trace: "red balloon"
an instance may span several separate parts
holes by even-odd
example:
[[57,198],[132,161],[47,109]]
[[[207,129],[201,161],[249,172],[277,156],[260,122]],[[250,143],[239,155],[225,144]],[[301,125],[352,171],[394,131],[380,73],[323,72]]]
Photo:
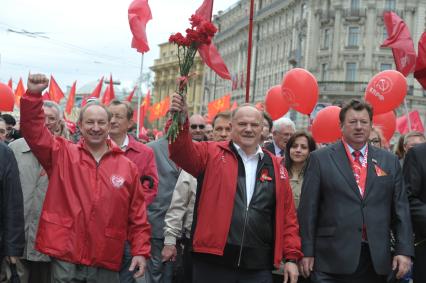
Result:
[[1,83],[0,84],[0,111],[4,111],[9,112],[13,111],[15,100],[14,94],[12,90],[8,85]]
[[294,68],[289,71],[284,75],[281,87],[283,95],[287,97],[290,103],[290,107],[299,112],[305,114],[310,114],[313,110],[318,100],[319,92],[317,81],[311,73],[304,69],[298,68]]
[[340,112],[341,108],[337,106],[329,106],[317,112],[317,115],[312,124],[312,134],[316,142],[321,143],[327,143],[334,142],[339,139],[340,139],[342,135],[340,126],[339,117]]
[[289,103],[287,99],[282,95],[281,91],[281,87],[282,86],[279,85],[272,87],[269,89],[265,98],[265,106],[266,110],[273,120],[279,119],[281,117],[287,113],[289,109]]
[[373,126],[375,126],[381,130],[386,141],[390,141],[396,129],[396,116],[394,112],[395,111],[391,111],[386,113],[373,116]]
[[374,114],[382,114],[393,110],[399,106],[403,100],[406,95],[407,91],[407,83],[406,79],[400,72],[393,70],[387,70],[379,73],[374,76],[370,81],[366,89],[365,96],[365,100],[373,106]]

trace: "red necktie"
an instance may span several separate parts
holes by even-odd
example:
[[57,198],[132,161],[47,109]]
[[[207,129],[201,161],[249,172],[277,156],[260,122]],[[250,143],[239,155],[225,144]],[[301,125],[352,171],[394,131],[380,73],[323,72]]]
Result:
[[[354,160],[354,168],[353,166],[354,174],[355,178],[359,188],[361,188],[360,190],[362,198],[364,195],[364,191],[359,185],[359,184],[361,177],[361,171],[362,165],[360,160],[361,154],[362,153],[358,150],[355,150],[353,153],[355,159]],[[363,241],[366,241],[367,239],[366,228],[365,223],[362,228],[362,237]]]
[[[354,162],[353,171],[356,182],[359,187],[360,187],[359,185],[361,177],[361,169],[362,167],[360,159],[361,155],[361,153],[359,150],[355,150],[353,153],[354,157]],[[364,193],[364,192],[362,189],[360,190],[362,197]]]

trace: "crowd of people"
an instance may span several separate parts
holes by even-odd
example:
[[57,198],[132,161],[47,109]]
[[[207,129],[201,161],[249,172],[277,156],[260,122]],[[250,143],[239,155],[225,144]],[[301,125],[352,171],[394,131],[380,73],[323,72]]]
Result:
[[[182,112],[186,117],[174,141],[161,137],[148,143],[133,135],[133,109],[128,102],[113,100],[108,106],[92,100],[81,109],[78,119],[78,137],[69,133],[60,107],[52,101],[44,101],[41,96],[49,81],[45,75],[29,75],[27,93],[21,98],[19,124],[11,114],[0,115],[0,249],[1,267],[0,282],[12,282],[13,278],[26,283],[97,282],[125,283],[144,282],[148,283],[271,282],[355,283],[406,282],[412,278],[414,283],[426,282],[426,212],[426,142],[424,134],[414,131],[400,137],[393,152],[379,129],[372,126],[373,110],[368,103],[358,100],[347,101],[339,115],[342,138],[331,144],[317,144],[307,129],[298,129],[291,119],[284,117],[274,121],[263,111],[250,104],[241,105],[231,112],[220,112],[209,122],[199,113],[189,113],[185,98],[171,93],[169,113]],[[171,122],[170,118],[164,127],[166,133]]]

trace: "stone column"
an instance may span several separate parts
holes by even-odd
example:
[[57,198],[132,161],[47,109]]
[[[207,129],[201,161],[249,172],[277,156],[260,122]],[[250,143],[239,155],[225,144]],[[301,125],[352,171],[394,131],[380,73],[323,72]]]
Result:
[[331,64],[332,77],[338,80],[342,78],[338,77],[339,69],[343,63],[340,59],[340,53],[342,46],[342,44],[345,45],[345,40],[341,40],[341,36],[347,34],[342,25],[342,7],[340,3],[332,7],[335,13],[333,37]]

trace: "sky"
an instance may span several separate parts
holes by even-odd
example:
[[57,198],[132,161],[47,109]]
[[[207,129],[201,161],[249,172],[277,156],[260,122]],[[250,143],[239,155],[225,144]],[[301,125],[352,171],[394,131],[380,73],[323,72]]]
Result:
[[[57,0],[1,0],[0,19],[0,82],[7,82],[11,77],[15,87],[21,76],[25,83],[29,72],[36,73],[53,74],[56,80],[64,91],[76,80],[78,88],[103,76],[109,77],[111,72],[115,81],[117,78],[125,88],[131,88],[139,76],[141,63],[141,54],[130,47],[132,36],[129,27],[127,9],[132,0],[75,0],[71,1]],[[147,35],[151,51],[145,53],[143,65],[144,72],[148,72],[155,59],[159,57],[159,44],[167,41],[171,33],[182,32],[189,26],[188,18],[201,4],[203,0],[151,0],[149,3],[153,17],[147,26]],[[214,14],[221,10],[225,10],[239,0],[214,0]],[[11,30],[20,32],[24,30],[36,34],[32,37],[9,31]]]

